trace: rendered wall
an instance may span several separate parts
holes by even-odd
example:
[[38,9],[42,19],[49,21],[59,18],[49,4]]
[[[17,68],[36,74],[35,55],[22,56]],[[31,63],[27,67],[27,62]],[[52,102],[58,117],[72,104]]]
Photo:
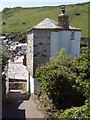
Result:
[[[72,55],[70,56],[74,58],[75,57],[79,55],[80,50],[80,46],[81,32],[79,31],[75,31],[67,30],[65,31],[64,29],[63,31],[53,32],[51,34],[51,58],[53,58],[56,52],[60,50],[62,48],[64,48],[68,55],[69,54]],[[74,32],[74,37],[72,40],[72,35],[71,37],[72,32]]]
[[62,37],[61,48],[64,48],[69,55],[71,51],[71,31],[67,31],[63,30],[62,33]]
[[54,57],[56,52],[58,52],[61,48],[62,34],[62,32],[52,32],[51,35],[51,41],[50,48],[51,52],[50,50],[51,56],[49,57],[53,58]]
[[34,78],[30,75],[30,93],[33,94],[35,90],[35,82]]
[[81,32],[77,31],[79,32],[75,32],[75,39],[71,41],[71,53],[70,53],[73,58],[79,56],[80,50],[80,46],[81,36]]

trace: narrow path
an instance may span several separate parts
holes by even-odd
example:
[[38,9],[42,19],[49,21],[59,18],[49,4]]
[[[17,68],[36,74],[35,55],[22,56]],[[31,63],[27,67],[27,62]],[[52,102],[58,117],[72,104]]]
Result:
[[40,110],[38,105],[37,102],[37,101],[33,95],[31,96],[27,95],[29,94],[23,93],[20,91],[14,91],[16,90],[13,91],[9,93],[6,105],[3,106],[3,118],[13,118],[11,119],[16,118],[22,118],[24,120],[27,118],[45,118],[45,116],[44,112]]

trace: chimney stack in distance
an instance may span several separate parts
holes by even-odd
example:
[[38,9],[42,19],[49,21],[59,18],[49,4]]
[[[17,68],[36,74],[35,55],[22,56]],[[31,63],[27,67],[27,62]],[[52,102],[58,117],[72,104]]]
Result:
[[58,17],[58,26],[60,26],[64,29],[69,29],[69,25],[68,16],[69,15],[65,14],[65,7],[62,7],[61,9],[61,13]]

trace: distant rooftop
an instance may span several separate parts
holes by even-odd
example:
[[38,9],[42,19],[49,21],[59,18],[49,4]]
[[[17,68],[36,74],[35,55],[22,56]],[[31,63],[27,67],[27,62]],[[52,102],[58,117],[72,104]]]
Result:
[[6,36],[0,36],[0,40],[2,40],[6,38]]
[[[63,30],[64,29],[60,26],[58,26],[58,22],[48,18],[46,18],[38,24],[33,27],[32,29],[28,30],[29,31],[33,29],[59,29]],[[72,30],[79,30],[81,29],[69,26],[69,29]]]
[[8,78],[11,79],[16,79],[20,80],[18,79],[23,80],[27,80],[27,71],[26,66],[22,65],[24,64],[18,63],[9,63],[8,66]]

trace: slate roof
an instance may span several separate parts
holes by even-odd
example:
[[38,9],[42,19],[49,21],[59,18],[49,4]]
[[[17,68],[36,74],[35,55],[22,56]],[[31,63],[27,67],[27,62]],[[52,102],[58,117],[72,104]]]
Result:
[[61,28],[61,27],[57,25],[57,22],[48,18],[45,19],[35,26],[32,28],[43,28],[52,29],[57,28]]
[[9,65],[8,63],[8,76],[6,76],[10,79],[14,79],[27,80],[27,77],[28,73],[26,68],[27,67],[22,64],[16,63],[18,64],[14,63],[10,63]]
[[[60,26],[58,26],[58,22],[48,18],[46,18],[38,24],[34,26],[34,27],[27,31],[31,31],[33,29],[59,29],[63,30],[64,29]],[[79,30],[81,29],[77,28],[69,26],[69,30]]]

